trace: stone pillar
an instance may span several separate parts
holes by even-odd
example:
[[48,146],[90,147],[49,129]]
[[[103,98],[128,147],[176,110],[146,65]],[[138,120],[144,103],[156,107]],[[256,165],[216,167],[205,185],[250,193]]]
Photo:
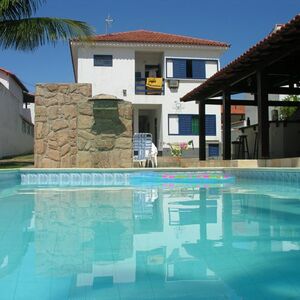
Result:
[[80,104],[87,103],[91,95],[92,88],[90,84],[38,84],[36,88],[35,109],[35,142],[34,149],[35,167],[42,168],[60,168],[77,167],[77,125],[78,107]]
[[132,104],[109,95],[101,95],[91,98],[92,94],[92,88],[90,84],[38,84],[36,90],[35,115],[35,167],[42,168],[94,168],[105,167],[109,168],[120,167],[132,167]]
[[86,116],[82,111],[83,107],[79,109],[78,122],[78,166],[83,167],[114,168],[132,167],[132,125],[133,111],[131,102],[118,99],[113,96],[100,94],[89,99],[93,122],[92,127]]

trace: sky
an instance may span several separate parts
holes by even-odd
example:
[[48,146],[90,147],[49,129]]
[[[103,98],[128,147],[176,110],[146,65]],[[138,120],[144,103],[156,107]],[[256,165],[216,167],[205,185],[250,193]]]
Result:
[[[114,21],[109,33],[143,29],[209,39],[226,42],[232,45],[221,58],[221,67],[225,66],[231,61],[269,34],[275,25],[287,22],[300,12],[300,0],[158,0],[154,1],[144,0],[48,0],[38,11],[36,16],[42,16],[68,18],[84,21],[94,27],[97,34],[105,34],[105,19],[109,13]],[[18,76],[31,92],[34,92],[36,83],[63,82],[74,82],[74,78],[68,42],[59,42],[55,47],[49,45],[41,47],[32,52],[24,52],[1,49],[0,66],[9,70]]]

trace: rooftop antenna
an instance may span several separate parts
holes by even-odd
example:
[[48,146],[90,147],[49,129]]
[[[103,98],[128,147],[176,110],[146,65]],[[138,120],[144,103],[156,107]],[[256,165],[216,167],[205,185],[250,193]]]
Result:
[[111,26],[114,21],[108,13],[108,15],[106,19],[105,18],[106,28],[106,34],[108,34],[109,27],[111,27]]

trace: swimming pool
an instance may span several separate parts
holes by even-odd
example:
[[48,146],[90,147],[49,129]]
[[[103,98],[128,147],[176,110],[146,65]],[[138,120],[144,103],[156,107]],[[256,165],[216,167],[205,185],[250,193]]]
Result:
[[300,299],[300,172],[293,170],[280,171],[268,170],[229,170],[176,172],[168,170],[157,172],[111,172],[69,170],[61,171],[22,171],[0,172],[0,299],[111,299]]

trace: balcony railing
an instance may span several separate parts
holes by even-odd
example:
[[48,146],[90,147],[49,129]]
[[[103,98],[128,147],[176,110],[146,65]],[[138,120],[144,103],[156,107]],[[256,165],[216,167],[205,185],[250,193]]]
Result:
[[140,78],[135,80],[135,94],[138,95],[164,95],[165,91],[165,81],[164,78],[162,84],[161,88],[151,88],[147,86],[147,78]]

